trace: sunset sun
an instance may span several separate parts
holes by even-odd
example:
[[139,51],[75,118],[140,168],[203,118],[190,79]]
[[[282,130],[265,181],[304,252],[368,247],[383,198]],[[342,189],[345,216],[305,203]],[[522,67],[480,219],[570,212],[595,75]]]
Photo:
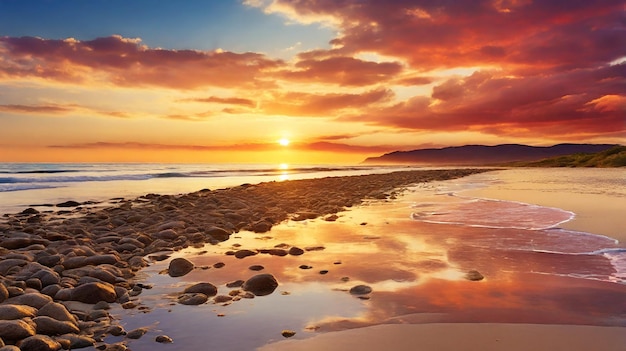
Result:
[[290,140],[285,138],[282,138],[278,140],[278,143],[282,146],[288,146],[290,144]]

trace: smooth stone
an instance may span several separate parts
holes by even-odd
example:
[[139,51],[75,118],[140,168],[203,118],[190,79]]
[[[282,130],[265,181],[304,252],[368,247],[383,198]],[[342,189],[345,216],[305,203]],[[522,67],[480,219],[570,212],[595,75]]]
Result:
[[201,282],[203,283],[198,283],[188,287],[184,290],[184,293],[201,293],[207,296],[213,296],[217,294],[217,290],[218,290],[216,286],[210,283],[206,282]]
[[9,298],[9,293],[5,285],[0,282],[0,303],[5,301],[5,300]]
[[304,254],[304,250],[298,247],[291,247],[287,253],[293,256],[298,256]]
[[296,335],[296,332],[292,330],[283,330],[281,333],[281,334],[283,337],[288,338],[292,337]]
[[242,280],[236,280],[234,281],[228,282],[226,285],[226,287],[231,288],[241,287],[244,283],[244,281]]
[[484,276],[479,272],[475,270],[472,270],[468,272],[467,273],[465,276],[466,279],[472,281],[480,281],[484,279]]
[[259,274],[252,277],[245,281],[242,287],[244,291],[248,291],[252,293],[257,296],[263,296],[268,295],[274,292],[278,285],[278,283],[274,276],[266,273],[267,274]]
[[232,233],[227,230],[223,228],[214,226],[209,228],[204,231],[211,236],[213,238],[219,241],[224,241],[228,239]]
[[352,287],[349,291],[350,294],[355,295],[364,295],[368,294],[372,292],[372,288],[366,285],[359,285]]
[[92,346],[96,343],[94,339],[90,337],[81,335],[68,334],[57,338],[57,340],[67,340],[69,343],[69,350],[84,348]]
[[52,299],[50,296],[46,295],[45,295],[38,292],[34,293],[26,293],[18,296],[12,297],[6,301],[14,304],[25,305],[33,307],[38,309],[42,307],[48,303],[52,301]]
[[183,294],[178,297],[178,301],[180,304],[187,305],[199,305],[204,303],[208,301],[208,296],[202,293],[186,293],[184,294]]
[[178,277],[183,276],[192,271],[194,267],[194,264],[188,260],[184,258],[174,258],[169,264],[168,270],[168,274],[172,277]]
[[56,351],[61,349],[61,345],[60,343],[45,335],[36,335],[26,338],[19,343],[19,347],[21,351]]
[[163,343],[172,343],[173,341],[174,340],[170,337],[166,335],[158,335],[155,339],[156,342]]
[[20,319],[28,317],[33,317],[37,314],[37,309],[33,307],[25,305],[0,305],[0,320],[13,320]]
[[260,271],[264,269],[265,267],[261,265],[253,265],[249,267],[249,270],[256,271]]
[[66,201],[55,205],[58,207],[76,207],[81,205],[81,203],[75,201],[69,200],[71,201]]
[[115,302],[117,296],[115,290],[113,286],[109,284],[101,282],[94,282],[90,283],[87,283],[76,287],[72,290],[71,295],[72,300],[86,303],[91,304],[95,304],[101,301],[105,301],[110,303]]
[[26,338],[30,336],[35,335],[35,326],[28,323],[23,320],[12,320],[8,321],[0,320],[0,337],[4,340],[18,340]]
[[7,346],[0,347],[0,351],[21,351],[19,347],[12,345],[5,345]]
[[134,339],[138,339],[140,338],[147,333],[148,329],[146,328],[138,328],[128,332],[126,335],[127,338]]
[[75,323],[77,322],[75,317],[69,312],[65,306],[59,303],[54,302],[50,302],[42,307],[42,308],[37,311],[37,316],[47,316],[59,321],[65,321]]
[[257,255],[258,253],[255,251],[244,249],[245,250],[240,250],[235,252],[234,256],[239,259],[242,259],[246,257]]
[[228,302],[233,300],[233,297],[228,295],[218,295],[213,298],[213,302],[216,303],[223,303]]
[[58,335],[70,333],[79,333],[80,331],[78,327],[74,323],[66,321],[59,321],[47,316],[39,316],[32,319],[36,325],[36,330],[38,334],[51,335]]
[[115,326],[112,326],[107,329],[107,333],[108,333],[114,336],[119,336],[126,335],[127,333],[122,326],[117,325],[113,325]]

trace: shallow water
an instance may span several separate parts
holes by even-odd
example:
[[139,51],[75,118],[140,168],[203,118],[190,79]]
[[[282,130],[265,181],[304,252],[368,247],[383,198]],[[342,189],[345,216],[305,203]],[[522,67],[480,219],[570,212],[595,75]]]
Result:
[[[613,238],[563,227],[576,213],[535,203],[514,202],[473,197],[470,193],[479,188],[507,184],[497,179],[503,175],[486,173],[451,181],[420,184],[394,202],[370,202],[341,214],[337,222],[326,222],[321,219],[282,223],[263,235],[242,232],[221,243],[175,253],[172,257],[187,256],[199,268],[184,277],[174,278],[160,273],[170,261],[155,262],[143,272],[143,282],[155,286],[139,295],[138,300],[148,313],[137,310],[112,310],[127,330],[148,325],[152,330],[141,339],[128,344],[134,350],[150,350],[163,348],[249,350],[283,339],[280,331],[287,329],[296,331],[295,340],[321,333],[383,323],[475,322],[609,325],[626,327],[626,269],[623,265],[626,247]],[[281,284],[273,294],[224,304],[209,303],[198,306],[185,306],[174,303],[177,296],[187,285],[207,280],[219,287],[218,295],[231,292],[224,284],[237,279],[246,279],[258,273],[272,273]],[[271,248],[280,244],[314,248],[300,256],[277,257],[264,254],[238,259],[225,253],[230,250]],[[371,286],[374,291],[363,299],[350,295],[349,288],[361,284]],[[165,333],[174,339],[174,346],[154,343],[154,336]],[[466,280],[465,273],[476,269],[486,278],[478,282]],[[266,267],[260,272],[250,271],[251,264]],[[621,199],[619,193],[606,193],[600,195]],[[213,268],[216,262],[225,262],[224,268]],[[300,269],[299,265],[308,265],[312,269]],[[111,337],[106,341],[122,340]]]

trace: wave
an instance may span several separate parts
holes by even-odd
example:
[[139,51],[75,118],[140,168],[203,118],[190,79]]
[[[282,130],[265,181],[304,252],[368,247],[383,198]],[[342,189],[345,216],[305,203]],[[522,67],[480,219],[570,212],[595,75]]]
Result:
[[46,185],[40,184],[28,184],[24,185],[20,184],[17,185],[13,184],[0,184],[0,192],[4,192],[19,191],[27,190],[46,189],[59,188],[59,186]]
[[64,173],[68,173],[81,172],[81,170],[62,169],[58,169],[56,170],[39,170],[17,171],[0,171],[0,174],[49,174]]

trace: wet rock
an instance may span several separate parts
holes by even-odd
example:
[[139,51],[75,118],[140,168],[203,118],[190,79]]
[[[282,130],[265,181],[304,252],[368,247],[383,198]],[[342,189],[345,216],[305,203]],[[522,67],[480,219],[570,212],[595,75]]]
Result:
[[188,260],[184,258],[174,258],[170,263],[168,269],[168,274],[172,277],[178,277],[183,276],[187,274],[193,270],[194,264]]
[[258,274],[245,281],[242,287],[243,289],[252,293],[257,296],[263,296],[268,295],[274,292],[278,285],[278,283],[274,276],[270,274]]
[[0,347],[0,351],[22,351],[19,348],[19,347],[12,345],[5,345],[7,346]]
[[479,272],[475,270],[470,270],[472,271],[467,272],[465,276],[466,279],[472,281],[480,281],[484,279],[484,276]]
[[38,334],[51,335],[58,335],[70,333],[79,333],[80,331],[78,327],[74,323],[65,321],[58,321],[50,317],[46,316],[39,316],[32,319],[36,326],[36,331]]
[[37,309],[33,307],[24,305],[0,305],[0,320],[13,320],[20,319],[28,317],[33,317],[37,314]]
[[187,305],[199,305],[204,303],[208,301],[208,296],[204,294],[200,293],[185,293],[178,297],[178,301],[180,304]]
[[273,224],[267,221],[260,221],[255,223],[250,227],[250,230],[256,233],[263,233],[271,230],[272,225]]
[[232,233],[227,230],[223,228],[214,226],[209,228],[204,231],[211,236],[213,238],[219,241],[224,241],[228,239]]
[[289,248],[288,254],[294,256],[298,256],[304,254],[304,250],[298,247],[294,247],[296,246]]
[[234,256],[239,259],[242,259],[246,257],[257,255],[258,253],[255,251],[244,249],[245,250],[240,250],[236,252],[235,252]]
[[219,268],[223,268],[225,265],[225,263],[223,262],[218,262],[214,264],[213,263],[213,267],[219,269]]
[[35,326],[28,323],[23,320],[0,320],[0,337],[4,340],[18,340],[26,338],[30,336],[35,335]]
[[286,338],[289,338],[295,336],[296,332],[292,330],[283,330],[281,333],[282,336]]
[[231,288],[241,287],[244,283],[244,281],[242,280],[236,280],[234,281],[228,282],[226,285],[226,287]]
[[0,282],[0,303],[4,302],[5,300],[9,298],[9,293],[5,285]]
[[213,298],[213,302],[218,304],[228,302],[233,300],[233,297],[228,295],[218,295]]
[[89,347],[94,345],[96,341],[92,338],[87,336],[68,334],[57,338],[57,341],[66,340],[69,345],[69,349],[71,350]]
[[82,302],[90,304],[95,304],[101,301],[105,301],[110,303],[116,301],[117,296],[114,288],[112,285],[102,282],[91,282],[93,283],[88,283],[78,286],[72,290],[71,295],[71,300]]
[[74,316],[69,312],[65,306],[59,303],[54,302],[50,302],[37,311],[37,316],[47,316],[59,321],[65,321],[73,323],[77,322]]
[[21,351],[56,351],[61,349],[61,344],[49,337],[44,335],[34,335],[23,340],[19,343],[19,347]]
[[309,265],[303,265],[305,264],[301,265],[300,264],[299,268],[305,270],[312,269],[313,267]]
[[146,328],[137,328],[127,333],[126,337],[132,339],[138,339],[140,338],[147,333],[148,329]]
[[349,291],[350,294],[355,295],[364,295],[368,294],[372,292],[372,288],[366,285],[359,285],[352,287]]
[[113,325],[115,326],[112,326],[107,329],[107,333],[108,333],[114,336],[119,336],[126,335],[127,333],[122,326],[117,325]]
[[217,294],[217,287],[214,285],[210,283],[206,282],[201,282],[203,283],[198,283],[188,287],[184,290],[184,293],[201,293],[207,296],[213,296]]
[[170,337],[166,335],[158,335],[155,339],[156,342],[161,343],[172,343],[173,341],[174,340]]
[[71,201],[66,201],[55,205],[58,207],[76,207],[81,205],[81,203],[75,201],[69,200]]
[[253,265],[249,267],[249,270],[256,271],[260,271],[264,269],[264,266],[260,265]]
[[52,299],[50,296],[42,294],[38,292],[34,292],[32,293],[28,293],[13,297],[12,297],[6,301],[12,303],[10,304],[25,305],[30,306],[38,309],[42,307],[48,303],[52,301]]

